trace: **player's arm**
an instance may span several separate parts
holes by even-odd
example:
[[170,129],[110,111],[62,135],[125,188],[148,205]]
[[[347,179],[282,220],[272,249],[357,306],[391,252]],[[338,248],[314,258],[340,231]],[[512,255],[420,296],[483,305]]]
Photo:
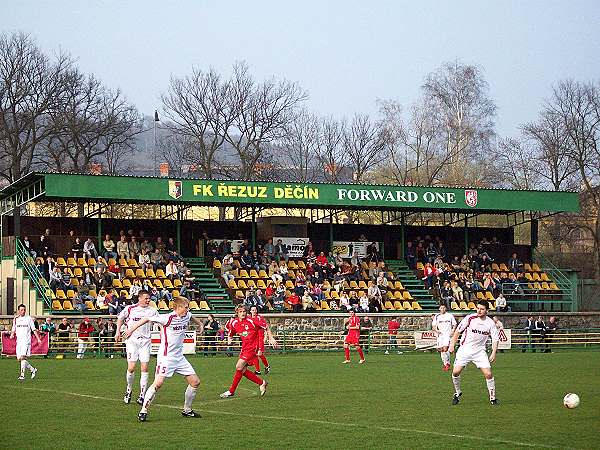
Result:
[[125,308],[118,316],[116,327],[115,339],[115,343],[119,343],[121,339],[121,331],[123,324],[124,321],[127,317],[129,308]]
[[492,346],[492,350],[490,355],[489,358],[490,363],[494,362],[496,358],[496,355],[499,343],[499,334],[498,330],[494,325],[491,331]]
[[14,339],[16,334],[16,318],[13,319],[13,324],[11,329],[10,338],[10,339]]
[[192,319],[197,326],[196,331],[198,334],[202,334],[204,331],[204,323],[201,319],[195,318],[197,317],[192,316]]
[[156,322],[161,323],[160,318],[161,317],[144,317],[144,318],[140,320],[132,327],[128,329],[125,333],[125,339],[128,339],[133,333],[136,330],[142,326],[149,322]]
[[458,340],[460,336],[460,331],[457,327],[454,332],[452,336],[452,337],[448,350],[449,353],[453,353],[456,343]]
[[278,348],[279,346],[278,342],[276,341],[272,332],[269,324],[267,324],[265,328],[267,339],[270,345],[274,348]]

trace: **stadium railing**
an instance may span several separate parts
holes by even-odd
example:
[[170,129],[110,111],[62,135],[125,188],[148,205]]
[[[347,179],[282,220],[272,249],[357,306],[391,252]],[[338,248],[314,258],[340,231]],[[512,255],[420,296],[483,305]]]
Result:
[[15,252],[17,267],[23,269],[24,275],[28,277],[36,292],[37,298],[43,302],[45,309],[51,309],[51,299],[48,293],[50,289],[44,277],[35,264],[34,259],[23,244],[20,239],[16,239]]
[[[527,350],[582,349],[600,348],[600,328],[580,329],[563,329],[543,334],[516,329],[511,330],[512,350],[517,351]],[[340,330],[274,330],[273,333],[279,344],[278,350],[267,347],[267,353],[286,353],[315,351],[319,352],[342,351],[345,334]],[[427,349],[415,349],[414,332],[419,330],[400,329],[396,337],[397,345],[389,345],[387,330],[374,329],[361,335],[361,345],[371,351],[427,351]],[[106,357],[125,356],[124,342],[116,343],[113,337],[99,335],[93,332],[87,342],[87,347],[84,356]],[[240,346],[238,338],[229,348],[226,339],[218,335],[213,338],[205,335],[197,335],[195,353],[199,355],[206,354],[238,354]],[[49,355],[76,355],[78,350],[78,337],[76,332],[72,332],[66,337],[60,337],[56,334],[51,335],[49,351]]]

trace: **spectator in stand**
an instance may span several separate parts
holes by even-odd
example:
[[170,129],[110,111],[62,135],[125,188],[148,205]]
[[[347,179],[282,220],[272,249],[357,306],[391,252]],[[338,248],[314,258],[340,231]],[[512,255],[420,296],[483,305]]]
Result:
[[55,265],[54,268],[50,274],[49,279],[49,284],[50,288],[54,291],[56,291],[56,289],[63,289],[62,273],[59,267]]
[[89,318],[90,317],[85,317],[83,321],[80,323],[78,331],[78,342],[77,359],[82,359],[90,341],[91,333],[95,332],[95,329]]
[[42,235],[41,237],[40,235],[40,241],[38,245],[38,248],[37,255],[46,258],[53,255],[52,250],[46,236]]
[[460,264],[462,271],[467,272],[470,270],[471,266],[471,264],[468,256],[467,255],[463,255],[461,259]]
[[84,248],[79,237],[76,237],[72,245],[71,252],[72,253],[74,258],[82,257],[83,255],[83,248]]
[[433,288],[435,277],[434,269],[430,263],[426,263],[423,270],[423,275],[422,279],[424,282],[426,288],[429,289]]
[[51,318],[50,317],[46,317],[45,321],[42,325],[41,327],[41,331],[48,333],[50,338],[54,335],[56,331],[56,327]]
[[37,256],[37,252],[33,250],[33,249],[29,240],[28,236],[24,236],[22,241],[23,245],[24,246],[27,253],[28,254],[34,258],[38,257]]
[[177,250],[177,247],[174,241],[174,238],[170,237],[169,237],[165,247],[166,251],[169,255],[173,255]]
[[464,301],[464,296],[463,291],[461,288],[458,284],[458,282],[453,280],[452,282],[451,280],[451,285],[452,295],[455,301],[459,302]]
[[496,287],[497,287],[495,282],[492,278],[491,273],[487,272],[484,274],[483,285],[483,290],[489,292],[493,294],[495,291]]
[[404,254],[405,259],[409,268],[415,270],[416,268],[417,259],[416,252],[413,242],[409,240],[406,245],[406,246]]
[[164,253],[166,253],[166,246],[162,239],[163,238],[159,236],[156,241],[154,247],[161,255]]
[[110,264],[106,273],[110,276],[113,280],[116,279],[120,280],[123,279],[123,272],[121,268],[120,264],[116,263],[114,264]]
[[501,312],[510,312],[510,309],[507,304],[506,298],[504,296],[502,292],[500,292],[496,299],[496,311]]
[[525,293],[521,283],[514,273],[510,272],[508,281],[506,285],[509,295],[514,296],[524,297]]
[[209,314],[206,321],[204,323],[205,345],[204,352],[204,356],[212,355],[216,355],[216,340],[218,332],[220,327],[219,323],[212,314]]
[[218,247],[218,254],[220,257],[224,257],[229,254],[232,254],[232,251],[231,244],[227,238],[224,238]]
[[528,338],[528,344],[524,344],[522,348],[522,352],[525,353],[527,349],[527,346],[529,346],[533,353],[537,350],[533,344],[533,336],[532,336],[535,331],[535,322],[533,316],[529,316],[524,322],[523,329],[527,332]]
[[276,256],[275,253],[275,246],[273,245],[273,241],[270,237],[264,247],[264,250],[271,259],[274,260]]
[[273,304],[273,296],[275,295],[276,289],[275,291],[275,286],[273,282],[268,282],[267,287],[265,291],[265,296],[267,304]]
[[356,291],[352,291],[354,290],[350,291],[349,299],[350,307],[356,311],[358,310],[359,304],[359,299],[357,296]]
[[92,239],[89,236],[83,246],[83,253],[87,259],[92,258],[96,259],[98,255],[95,245]]
[[273,297],[273,305],[274,309],[280,312],[283,312],[284,308],[284,304],[286,291],[284,286],[283,284],[279,284],[276,289],[275,293]]
[[548,348],[545,341],[546,337],[546,331],[547,327],[541,315],[537,319],[534,324],[535,335],[535,339],[538,343],[537,347],[542,351],[544,351]]
[[240,267],[243,269],[248,271],[257,268],[253,259],[248,250],[244,250],[244,251],[240,259]]
[[371,280],[368,284],[367,296],[371,299],[377,299],[380,303],[382,300],[382,293],[379,287]]
[[449,281],[445,281],[441,287],[440,290],[440,303],[441,305],[445,305],[447,309],[450,309],[451,302],[454,300],[453,292],[452,289],[451,284]]
[[84,270],[83,277],[80,283],[81,284],[85,285],[88,289],[96,289],[96,287],[94,275],[90,267],[86,267]]
[[382,270],[379,274],[376,281],[376,284],[380,291],[382,298],[387,292],[389,283],[386,277],[385,278],[385,274]]
[[254,262],[254,265],[257,271],[260,270],[265,270],[267,266],[264,265],[262,256],[257,253],[259,252],[255,251],[252,254],[252,258]]
[[361,291],[361,295],[358,298],[358,304],[359,304],[358,308],[360,312],[363,312],[368,313],[369,311],[369,299],[365,293]]
[[352,267],[360,267],[362,262],[362,261],[356,250],[355,250],[352,255],[351,260],[350,258],[350,263]]
[[234,262],[232,254],[227,254],[223,259],[221,267],[221,275],[225,282],[225,285],[228,286],[231,281],[235,279],[233,272]]
[[438,252],[433,242],[430,242],[427,248],[425,257],[426,255],[427,260],[430,264],[434,264],[434,262],[438,254]]
[[283,279],[285,281],[289,280],[289,271],[287,266],[287,262],[281,262],[279,270],[279,272]]
[[155,250],[150,256],[152,267],[154,271],[157,271],[158,269],[163,267],[163,256],[159,249],[157,247]]
[[328,260],[324,252],[320,252],[318,257],[316,259],[316,263],[320,266],[327,266],[328,264]]
[[71,283],[71,278],[72,276],[69,268],[65,267],[62,273],[62,287],[65,291],[69,290],[73,290],[74,288]]
[[105,357],[113,357],[112,353],[115,351],[114,338],[116,334],[116,324],[112,318],[108,318],[100,334],[100,342],[104,344],[103,346],[105,353]]
[[292,292],[290,296],[287,298],[287,302],[291,305],[293,312],[296,313],[300,312],[302,307],[301,301],[298,295],[294,292]]
[[518,259],[517,254],[516,252],[513,252],[510,259],[508,260],[507,265],[509,270],[514,274],[516,274],[522,271],[524,266],[522,262]]
[[322,289],[322,284],[318,283],[314,283],[316,284],[313,284],[311,290],[310,289],[310,294],[315,301],[319,304],[320,304],[321,301],[325,299],[325,295]]
[[143,251],[145,250],[148,255],[150,255],[154,250],[153,246],[152,245],[149,241],[148,238],[144,238],[143,241],[140,246],[140,250]]
[[303,295],[302,298],[302,310],[305,312],[315,312],[314,301],[308,290],[306,290]]
[[340,270],[339,270],[334,274],[333,281],[333,288],[339,293],[342,289],[345,278],[342,274]]
[[172,281],[173,281],[177,278],[179,278],[179,272],[177,267],[175,263],[171,260],[170,260],[166,267],[165,274],[168,279]]
[[339,252],[337,252],[335,256],[335,260],[334,265],[335,263],[335,267],[341,268],[344,263],[344,260]]
[[352,308],[350,304],[350,301],[345,291],[340,294],[339,302],[340,308],[343,311],[348,311]]
[[281,239],[278,239],[275,248],[274,253],[275,251],[275,258],[278,260],[285,260],[286,264],[289,260],[288,250],[286,244],[283,244]]
[[117,254],[115,251],[115,244],[110,235],[106,233],[103,243],[104,253],[104,257],[107,261],[111,258],[117,258]]
[[365,315],[360,321],[360,342],[365,351],[368,352],[369,348],[369,338],[371,331],[373,327],[373,323],[368,316]]
[[151,267],[151,263],[150,256],[147,252],[147,248],[143,248],[138,256],[138,264],[142,270],[146,271],[147,268]]
[[117,243],[116,248],[118,256],[118,258],[126,259],[127,260],[131,258],[129,246],[125,236],[123,235]]
[[141,246],[139,242],[137,240],[135,236],[131,236],[130,241],[128,244],[130,258],[135,259],[137,259],[138,256],[141,252]]
[[331,310],[339,311],[340,309],[340,308],[335,300],[331,300],[330,305]]
[[273,260],[268,269],[268,274],[271,279],[276,285],[280,284],[283,280],[283,278],[280,273],[280,269],[278,264],[274,261]]
[[385,353],[387,356],[392,348],[396,349],[397,353],[399,354],[403,353],[399,349],[398,345],[397,336],[400,325],[398,318],[393,318],[388,321],[388,341],[386,347]]
[[258,311],[263,313],[266,309],[266,298],[264,294],[261,289],[257,289],[256,291],[255,298],[255,305]]

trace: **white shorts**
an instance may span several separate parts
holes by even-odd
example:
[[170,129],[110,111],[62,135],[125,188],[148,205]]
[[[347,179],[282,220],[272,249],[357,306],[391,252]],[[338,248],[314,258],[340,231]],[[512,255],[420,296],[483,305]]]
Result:
[[490,368],[491,366],[488,355],[485,350],[481,350],[474,353],[469,349],[464,347],[460,347],[456,353],[456,356],[454,362],[454,366],[458,366],[465,367],[471,362],[475,364],[477,368]]
[[150,359],[151,341],[147,340],[130,339],[126,341],[127,362],[137,362],[138,360],[143,363],[148,363]]
[[451,339],[450,335],[440,334],[438,334],[437,339],[437,348],[439,348],[448,347],[450,343],[450,339]]
[[157,360],[157,364],[155,374],[155,376],[171,377],[175,373],[183,376],[194,375],[196,374],[195,370],[186,358],[182,356],[181,358],[159,357]]
[[17,341],[16,348],[16,354],[17,358],[22,357],[27,357],[31,355],[31,342],[21,342]]

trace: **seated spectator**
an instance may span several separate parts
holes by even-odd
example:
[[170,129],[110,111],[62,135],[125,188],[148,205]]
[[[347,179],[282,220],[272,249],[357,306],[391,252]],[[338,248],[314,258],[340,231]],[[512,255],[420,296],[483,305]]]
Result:
[[310,294],[316,302],[320,302],[325,299],[325,295],[323,292],[322,288],[322,284],[316,283],[311,287]]
[[289,260],[288,250],[286,244],[283,244],[281,239],[278,239],[274,251],[275,255],[275,259],[279,261],[283,259],[287,263]]
[[166,267],[165,272],[166,277],[170,280],[172,281],[177,278],[179,277],[179,272],[177,267],[174,262],[170,260]]
[[445,305],[449,310],[450,306],[450,302],[454,300],[453,293],[451,285],[449,281],[445,281],[441,287],[440,290],[440,304]]
[[131,258],[131,256],[128,242],[127,241],[125,235],[122,235],[120,239],[117,243],[116,248],[118,258],[122,258],[127,260]]
[[364,312],[369,312],[369,300],[365,293],[363,292],[358,299],[358,305],[359,311]]
[[294,313],[297,313],[301,311],[302,306],[300,297],[294,292],[292,292],[290,296],[287,299],[287,301],[291,306]]
[[146,253],[146,254],[150,255],[154,250],[154,249],[152,245],[149,241],[148,238],[144,238],[143,241],[140,246],[140,250],[142,253],[145,249]]
[[37,256],[37,252],[33,249],[30,241],[29,240],[28,236],[24,236],[22,242],[24,247],[27,254],[34,258],[38,257]]
[[110,264],[106,273],[108,275],[113,279],[117,279],[121,280],[123,277],[123,272],[121,269],[120,265],[117,263],[113,264]]
[[388,285],[389,283],[383,271],[378,275],[377,281],[376,279],[376,284],[380,291],[382,296],[386,294],[388,290]]
[[266,297],[262,291],[262,290],[258,289],[256,290],[255,299],[255,305],[257,308],[258,312],[264,312],[266,309],[266,304],[267,302]]
[[146,248],[142,249],[141,248],[141,252],[138,256],[138,264],[144,271],[148,268],[152,267],[151,264],[150,255],[148,254]]
[[433,268],[431,264],[429,262],[425,264],[423,271],[423,275],[422,279],[424,282],[426,288],[429,289],[433,288],[433,287],[435,280],[435,273]]
[[380,302],[382,299],[382,294],[380,289],[373,281],[369,281],[368,285],[367,296],[371,299],[375,298],[376,299]]
[[325,266],[328,264],[328,260],[324,252],[320,252],[318,257],[316,259],[316,263],[321,266]]
[[163,253],[166,253],[166,245],[163,241],[161,236],[157,237],[156,241],[154,245],[155,250],[159,252],[161,255],[161,257]]
[[270,282],[269,282],[265,291],[265,296],[267,304],[269,302],[273,303],[272,302],[274,294],[275,296],[275,292],[276,292],[274,283]]
[[340,310],[340,308],[335,300],[331,300],[330,304],[330,308],[333,310]]
[[130,241],[128,244],[129,250],[130,258],[135,259],[136,259],[141,252],[141,246],[139,242],[137,240],[135,236],[131,236]]
[[106,233],[105,238],[103,242],[104,253],[104,257],[107,261],[111,258],[117,259],[117,253],[113,250],[115,250],[115,244],[110,235]]
[[108,303],[108,311],[110,315],[118,315],[124,308],[126,299],[124,295],[120,294],[119,296],[111,296],[111,297]]
[[247,290],[245,296],[244,302],[243,303],[245,307],[249,310],[250,308],[258,306],[257,305],[256,296],[256,292],[254,288],[250,288],[252,289]]
[[75,309],[81,312],[85,312],[88,309],[86,304],[83,298],[82,298],[77,294],[73,297],[72,301],[74,309]]
[[509,270],[510,271],[514,274],[516,274],[522,271],[524,266],[522,262],[518,259],[517,254],[516,252],[513,252],[507,263],[507,266]]
[[510,308],[508,307],[506,299],[502,293],[500,292],[496,299],[496,311],[501,312],[510,312]]
[[438,255],[438,252],[435,246],[434,242],[430,242],[425,252],[425,256],[429,264],[434,264],[434,262]]
[[341,268],[345,261],[344,260],[339,252],[337,252],[335,258],[335,266],[339,268]]
[[461,288],[458,284],[457,281],[451,281],[451,285],[452,295],[454,299],[458,302],[460,302],[464,300],[463,290]]
[[265,248],[263,248],[267,255],[273,260],[274,260],[276,256],[275,253],[275,246],[273,245],[273,241],[270,237],[264,247]]
[[307,289],[303,294],[302,299],[302,310],[305,312],[313,312],[315,311],[314,302],[313,298],[311,296],[308,291]]
[[347,292],[342,292],[340,295],[339,301],[340,309],[344,311],[348,311],[352,308],[350,304],[350,301],[346,293]]
[[72,245],[71,251],[73,255],[74,258],[82,257],[83,255],[83,251],[84,247],[79,237],[77,237]]
[[111,298],[107,299],[108,294],[103,290],[101,290],[97,295],[96,299],[95,300],[95,305],[96,309],[108,309],[108,304],[110,299]]
[[58,266],[54,266],[54,268],[51,273],[50,271],[49,284],[50,288],[54,291],[56,291],[56,289],[64,289],[62,274],[61,270]]
[[405,257],[406,262],[410,269],[416,269],[416,265],[417,261],[416,251],[412,241],[408,241],[407,244],[404,255]]
[[267,266],[265,265],[263,261],[263,257],[256,251],[252,252],[252,257],[255,264],[256,270],[266,270]]
[[71,274],[68,268],[65,267],[62,273],[62,287],[65,291],[74,289],[71,283]]
[[268,269],[268,274],[272,281],[277,285],[283,282],[283,278],[280,273],[280,269],[278,264],[274,261],[270,264],[270,265]]
[[356,291],[350,291],[349,299],[350,307],[356,311],[358,310],[359,302],[359,300],[357,296]]
[[172,255],[177,251],[177,247],[172,237],[169,237],[165,248],[168,254]]
[[289,280],[289,271],[286,263],[285,262],[280,265],[279,272],[283,279],[285,281]]
[[249,271],[253,269],[257,269],[257,266],[255,266],[255,263],[251,255],[250,255],[248,250],[244,250],[244,251],[240,259],[240,267],[245,270]]
[[88,238],[85,242],[83,246],[83,252],[85,256],[87,259],[92,258],[97,259],[98,255],[95,245],[92,239],[93,238]]
[[233,272],[234,262],[232,254],[227,254],[224,258],[222,262],[221,269],[221,275],[225,282],[225,285],[228,286],[231,281],[235,279],[235,277],[232,272]]
[[275,293],[273,297],[273,305],[274,309],[280,312],[283,312],[284,308],[284,304],[286,291],[284,286],[283,284],[279,284],[276,289]]
[[491,275],[492,274],[488,272],[484,274],[483,283],[483,290],[491,292],[493,294],[497,286]]

